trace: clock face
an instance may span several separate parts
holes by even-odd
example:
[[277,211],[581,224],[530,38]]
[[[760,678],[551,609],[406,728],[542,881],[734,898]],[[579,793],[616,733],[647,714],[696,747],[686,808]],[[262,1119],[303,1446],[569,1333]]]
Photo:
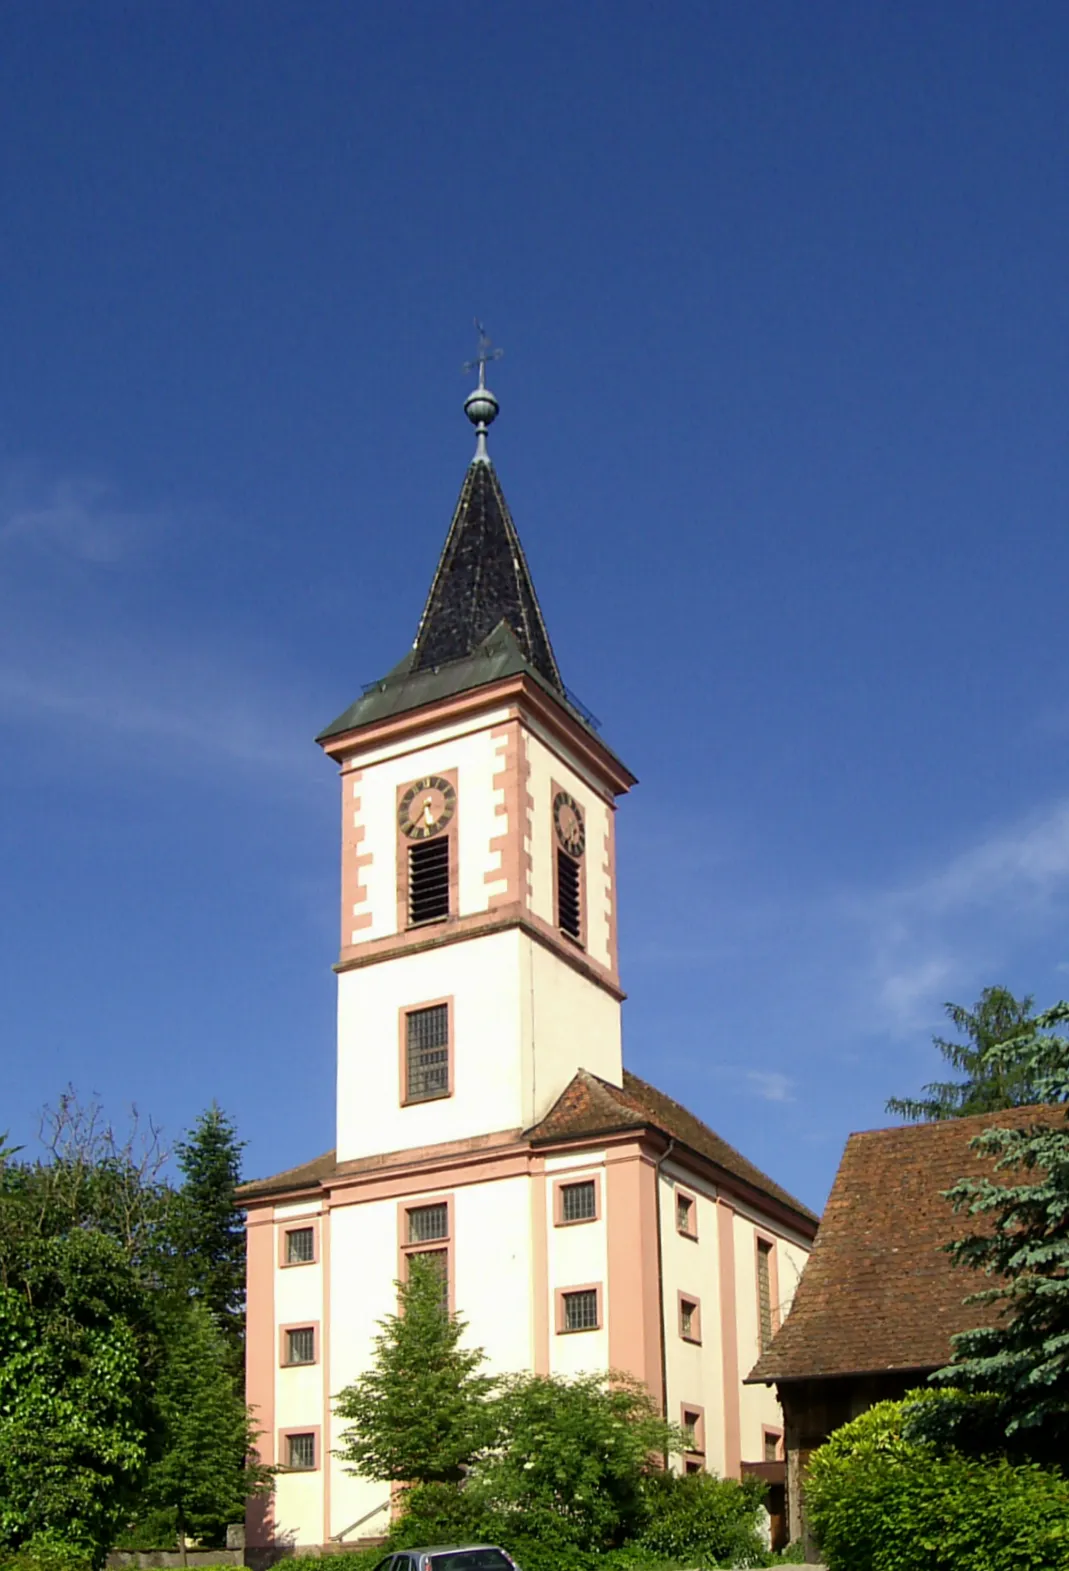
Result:
[[450,782],[439,776],[428,776],[415,782],[405,790],[398,808],[398,821],[401,831],[411,839],[426,839],[440,832],[452,819],[456,805],[456,791]]
[[562,847],[572,856],[577,858],[582,855],[585,845],[585,833],[582,810],[577,802],[568,793],[561,791],[555,796],[553,804],[553,816],[558,839]]

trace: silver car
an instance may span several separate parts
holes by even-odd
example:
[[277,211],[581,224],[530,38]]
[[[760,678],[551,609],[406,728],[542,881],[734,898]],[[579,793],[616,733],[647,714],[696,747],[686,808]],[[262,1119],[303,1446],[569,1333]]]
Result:
[[490,1545],[464,1545],[460,1546],[431,1546],[410,1548],[385,1557],[375,1566],[374,1571],[519,1571],[517,1564],[502,1548]]

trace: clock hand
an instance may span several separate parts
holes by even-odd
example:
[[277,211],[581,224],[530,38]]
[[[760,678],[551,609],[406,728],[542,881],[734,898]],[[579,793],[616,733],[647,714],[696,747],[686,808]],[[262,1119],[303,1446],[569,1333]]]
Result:
[[433,827],[434,819],[432,809],[432,800],[429,796],[425,799],[423,813],[424,823],[429,827]]

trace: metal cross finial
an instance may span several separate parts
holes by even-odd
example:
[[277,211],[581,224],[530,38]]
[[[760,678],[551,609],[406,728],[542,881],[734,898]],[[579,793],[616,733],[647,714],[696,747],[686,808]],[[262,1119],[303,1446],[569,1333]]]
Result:
[[478,371],[480,389],[485,389],[485,368],[488,363],[499,359],[503,356],[504,350],[494,346],[482,323],[476,318],[475,324],[479,337],[479,351],[476,357],[465,363],[462,368],[464,375]]

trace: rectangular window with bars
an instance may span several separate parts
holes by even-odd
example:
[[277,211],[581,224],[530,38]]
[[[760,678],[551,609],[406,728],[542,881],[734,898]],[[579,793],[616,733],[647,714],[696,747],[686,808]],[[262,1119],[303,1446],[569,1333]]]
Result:
[[442,920],[450,915],[450,835],[445,833],[433,838],[410,845],[408,849],[408,922],[411,927]]
[[285,1235],[285,1264],[290,1265],[311,1263],[315,1262],[315,1236],[313,1227],[289,1228]]
[[681,1426],[684,1436],[684,1447],[687,1452],[704,1454],[704,1413],[702,1407],[683,1405],[681,1409]]
[[440,1274],[443,1310],[450,1310],[451,1264],[450,1260],[452,1219],[450,1199],[441,1199],[426,1204],[402,1206],[400,1222],[400,1277],[407,1281],[411,1259],[417,1257],[428,1262]]
[[576,942],[582,943],[581,879],[579,863],[559,847],[557,853],[557,917],[559,929]]
[[429,1205],[413,1207],[407,1210],[406,1243],[414,1244],[447,1239],[449,1234],[448,1223],[448,1207],[445,1201]]
[[560,1208],[559,1221],[564,1224],[595,1220],[597,1216],[597,1201],[595,1180],[591,1179],[573,1183],[561,1184],[560,1189]]
[[598,1292],[595,1287],[562,1292],[561,1297],[560,1330],[564,1332],[578,1332],[599,1329],[599,1313]]
[[308,1470],[316,1468],[316,1437],[313,1432],[291,1433],[286,1436],[287,1446],[287,1467],[296,1470]]
[[426,1007],[406,1011],[404,1024],[405,1080],[403,1099],[405,1103],[420,1102],[450,1095],[449,1028],[449,1003],[443,1002]]
[[697,1238],[697,1222],[695,1201],[693,1197],[677,1190],[676,1195],[676,1223],[677,1231],[684,1236],[691,1238]]
[[758,1238],[757,1245],[757,1278],[759,1321],[759,1347],[762,1352],[770,1345],[773,1337],[773,1326],[771,1284],[771,1265],[772,1243]]
[[285,1362],[287,1366],[315,1363],[315,1329],[309,1326],[285,1330]]
[[700,1304],[698,1299],[679,1294],[679,1329],[682,1339],[697,1343],[701,1342],[701,1321]]

